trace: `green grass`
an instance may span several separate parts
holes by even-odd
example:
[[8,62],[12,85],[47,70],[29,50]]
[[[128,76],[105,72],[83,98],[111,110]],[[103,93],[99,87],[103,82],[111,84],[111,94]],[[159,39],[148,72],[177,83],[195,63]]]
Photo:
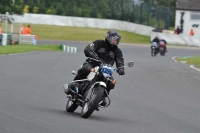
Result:
[[[106,32],[110,29],[104,29],[90,28],[78,27],[62,26],[48,25],[34,24],[30,24],[32,30],[32,34],[34,34],[38,35],[39,39],[54,40],[61,40],[80,41],[93,41],[97,39],[105,39],[105,36]],[[129,32],[117,30],[121,35],[122,36],[121,43],[141,44],[149,44],[150,38],[151,37],[147,36],[136,34]],[[20,25],[19,23],[14,23],[14,32],[18,34],[19,33]],[[7,30],[9,32],[11,28],[9,24]],[[4,28],[6,27],[4,23],[2,23],[2,24]],[[28,24],[23,24],[25,28]]]
[[[39,40],[45,39],[46,40],[61,40],[80,41],[86,41],[90,42],[99,39],[105,39],[105,35],[109,29],[102,29],[90,28],[78,27],[60,26],[46,25],[34,24],[30,24],[32,30],[32,34],[36,34],[39,38]],[[59,50],[59,46],[57,45],[47,45],[43,46],[39,45],[16,45],[12,46],[8,45],[6,46],[0,46],[0,54],[4,54],[17,53],[33,51],[42,50]],[[122,31],[118,30],[122,37],[121,39],[121,43],[140,44],[149,44],[150,38],[151,37],[147,36],[136,34],[130,32]],[[15,23],[14,26],[14,33],[19,33],[20,25],[19,23]],[[8,25],[7,31],[10,31],[10,25]],[[25,27],[29,24],[23,24]],[[5,25],[3,22],[3,27],[5,27]]]
[[61,51],[61,49],[59,45],[39,45],[41,46],[37,45],[17,45],[11,46],[13,45],[9,45],[5,46],[0,46],[0,54],[4,54],[19,53],[25,52],[36,51],[40,50],[45,51]]
[[[32,30],[32,34],[36,34],[39,38],[39,40],[45,39],[46,40],[61,40],[80,41],[85,41],[90,42],[99,39],[105,39],[105,36],[106,32],[110,29],[102,29],[90,28],[78,27],[62,26],[48,25],[34,24],[30,24]],[[121,39],[121,43],[138,44],[149,44],[150,46],[150,37],[129,32],[123,31],[118,30],[122,37]],[[21,45],[17,47],[9,47],[11,46],[1,47],[0,45],[0,54],[16,53],[23,52],[39,50],[50,50],[49,48],[41,46]],[[15,33],[19,33],[20,25],[19,23],[15,23],[14,26],[14,31]],[[11,31],[10,30],[9,24],[8,27],[7,31]],[[23,24],[25,27],[29,24]],[[23,47],[21,48],[17,49],[19,48],[18,47]],[[4,26],[5,28],[5,24],[3,24]]]
[[194,65],[196,65],[199,69],[200,67],[200,56],[195,57],[191,57],[189,56],[187,57],[181,57],[176,59],[179,61],[187,61],[187,64]]
[[[38,34],[39,39],[58,40],[62,40],[81,41],[93,41],[97,39],[104,39],[105,37],[105,35],[108,30],[109,29],[100,29],[92,28],[76,27],[60,26],[42,25],[37,25],[33,24],[35,25],[31,25],[32,31],[33,34],[34,32],[37,36]],[[124,43],[131,43],[144,44],[149,43],[150,37],[132,33],[118,30],[122,37],[121,42]]]

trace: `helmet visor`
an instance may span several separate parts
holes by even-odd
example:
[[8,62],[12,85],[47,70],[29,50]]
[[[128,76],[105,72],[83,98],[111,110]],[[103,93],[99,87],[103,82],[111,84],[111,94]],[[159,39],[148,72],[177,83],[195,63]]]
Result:
[[111,44],[116,45],[118,45],[120,40],[121,39],[117,36],[113,36],[115,37],[111,36],[109,40]]

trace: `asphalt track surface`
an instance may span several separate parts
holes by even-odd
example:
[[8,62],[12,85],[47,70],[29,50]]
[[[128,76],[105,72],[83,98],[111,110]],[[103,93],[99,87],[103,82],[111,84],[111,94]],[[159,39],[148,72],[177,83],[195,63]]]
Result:
[[74,76],[70,74],[72,70],[78,70],[86,58],[83,53],[83,49],[89,43],[85,42],[49,41],[41,41],[38,43],[64,44],[77,47],[78,49],[77,53],[55,52],[33,52],[24,54],[6,55],[0,55],[0,133],[200,133],[200,79],[200,72],[190,68],[188,64],[176,63],[171,58],[175,56],[195,56],[200,54],[200,48],[189,48],[169,47],[168,52],[165,57],[158,56],[154,57],[150,57],[150,50],[149,46],[130,45],[119,45],[124,54],[125,62],[131,60],[135,62],[134,67],[130,68],[126,68],[126,75],[121,78],[116,74],[113,75],[117,81],[117,85],[110,95],[111,100],[111,104],[108,108],[102,109],[98,112],[96,111],[87,119],[83,119],[80,114],[81,110],[80,106],[74,113],[69,113],[65,111],[67,99],[62,87],[66,83],[70,82]]

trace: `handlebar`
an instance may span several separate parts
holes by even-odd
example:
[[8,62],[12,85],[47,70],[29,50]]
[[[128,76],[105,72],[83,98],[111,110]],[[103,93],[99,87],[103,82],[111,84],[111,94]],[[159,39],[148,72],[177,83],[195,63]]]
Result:
[[88,59],[93,60],[99,62],[103,62],[100,60],[92,58],[88,58]]
[[[101,62],[103,64],[105,63],[101,60],[96,59],[92,58],[87,58],[94,61]],[[113,68],[113,67],[111,68],[115,71],[117,71],[117,69],[127,67],[129,66],[124,66],[123,67]]]

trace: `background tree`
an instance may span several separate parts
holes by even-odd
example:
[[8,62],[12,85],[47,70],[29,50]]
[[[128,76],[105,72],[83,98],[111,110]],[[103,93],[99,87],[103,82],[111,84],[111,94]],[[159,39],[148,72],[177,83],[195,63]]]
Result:
[[169,7],[170,11],[170,26],[174,26],[175,20],[175,14],[176,4],[176,0],[140,0],[150,4],[156,4],[162,6]]
[[[23,0],[23,4],[24,12],[27,13],[51,14],[58,15],[66,16],[87,17],[93,18],[112,19],[126,21],[143,24],[156,27],[167,27],[166,23],[169,23],[168,20],[171,20],[170,21],[170,24],[174,26],[175,16],[175,1],[177,0],[142,0],[138,3],[134,3],[134,0],[79,0]],[[168,18],[166,14],[170,14],[170,19],[169,19]],[[0,0],[1,1],[13,1],[11,0]],[[142,2],[144,4],[138,4]],[[168,10],[168,6],[169,8],[171,10]],[[20,1],[22,0],[17,0]]]
[[0,13],[2,14],[6,14],[4,13],[9,12],[9,14],[23,14],[23,5],[21,0],[15,0],[15,2],[12,1],[14,0],[0,0],[0,4],[1,2],[0,7]]

